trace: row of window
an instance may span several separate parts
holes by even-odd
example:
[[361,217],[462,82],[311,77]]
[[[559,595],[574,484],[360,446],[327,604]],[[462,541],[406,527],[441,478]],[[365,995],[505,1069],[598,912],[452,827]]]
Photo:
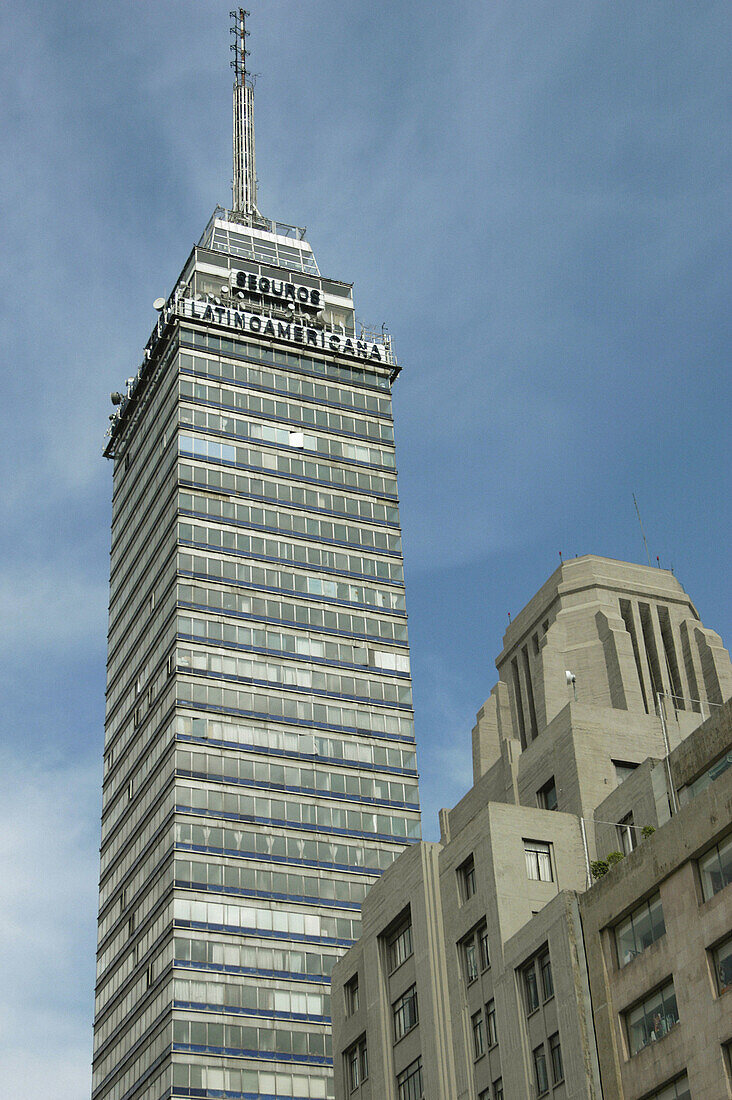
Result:
[[[177,1096],[181,1090],[191,1090],[182,1094],[196,1097],[225,1095],[229,1097],[267,1096],[296,1097],[300,1100],[325,1100],[333,1095],[330,1077],[296,1072],[292,1074],[267,1070],[230,1068],[202,1064],[198,1059],[189,1065],[178,1061],[173,1062],[172,1071],[174,1091]],[[166,1082],[169,1086],[169,1079],[166,1070]],[[148,1093],[152,1100],[154,1094]],[[146,1082],[146,1091],[150,1088]]]
[[329,993],[291,983],[285,988],[274,988],[265,984],[248,983],[239,980],[227,981],[208,979],[177,977],[174,982],[174,999],[191,1005],[204,1006],[208,1011],[241,1010],[243,1014],[261,1015],[330,1017],[331,998]]
[[201,641],[210,641],[236,648],[266,650],[276,653],[296,655],[318,662],[373,668],[380,671],[410,674],[409,656],[404,652],[394,649],[378,649],[348,642],[331,641],[304,634],[261,627],[179,615],[177,621],[179,632]]
[[387,850],[374,847],[317,840],[295,835],[281,835],[262,829],[252,832],[240,829],[224,829],[178,821],[175,827],[176,844],[188,845],[217,854],[227,851],[270,856],[275,861],[291,860],[299,864],[303,861],[328,867],[361,867],[366,869],[383,870],[391,864],[398,853],[397,849]]
[[400,612],[405,610],[404,588],[392,589],[375,588],[318,574],[313,575],[249,562],[226,559],[216,556],[180,553],[178,557],[178,569],[182,572],[191,573],[241,586],[252,586],[258,589],[267,588],[308,597],[314,597]]
[[[307,510],[351,517],[368,522],[399,526],[399,513],[397,505],[356,496],[346,496],[321,489],[311,488],[285,481],[274,481],[246,474],[232,474],[233,487],[230,491],[244,497],[249,497],[268,502],[275,502]],[[181,435],[179,443],[180,455],[236,462],[240,456],[234,453],[238,448],[201,438]],[[212,468],[181,463],[179,471],[180,482],[191,482],[198,486],[216,489],[222,488],[223,472]]]
[[322,899],[354,906],[361,903],[369,886],[369,882],[351,880],[343,877],[318,877],[245,865],[240,865],[239,861],[224,864],[175,859],[175,879],[177,885],[198,889],[207,887],[218,892],[245,892],[265,896],[280,895],[299,900]]
[[216,526],[212,527],[180,522],[178,526],[178,541],[197,544],[204,548],[229,551],[244,555],[298,564],[306,564],[313,567],[376,578],[391,583],[404,584],[403,566],[399,560],[374,558],[330,549],[307,543],[295,543],[275,538],[266,538],[245,532],[227,530]]
[[[547,1060],[546,1046],[543,1042],[533,1050],[533,1058],[536,1090],[537,1096],[544,1096],[549,1092],[550,1084]],[[560,1041],[558,1032],[548,1038],[549,1062],[551,1066],[551,1081],[552,1087],[561,1083],[564,1079],[564,1072]]]
[[189,371],[203,377],[221,378],[241,384],[293,395],[321,402],[345,406],[376,415],[391,417],[391,399],[356,389],[348,389],[329,384],[318,382],[292,374],[263,370],[259,368],[242,364],[224,363],[217,359],[181,352],[178,363],[181,372]]
[[498,1044],[498,1036],[495,1005],[495,1001],[492,999],[485,1005],[485,1009],[478,1010],[471,1018],[471,1025],[473,1040],[473,1054],[474,1060],[481,1058],[487,1050]]
[[378,619],[370,615],[358,615],[310,605],[302,602],[294,603],[275,598],[267,599],[240,592],[194,585],[179,584],[177,589],[178,601],[183,604],[190,604],[214,612],[252,617],[271,622],[282,622],[311,629],[348,634],[388,642],[407,642],[407,626],[403,620],[390,620]]
[[308,1030],[296,1031],[285,1030],[280,1024],[275,1028],[244,1026],[235,1024],[183,1019],[173,1019],[173,1042],[176,1047],[190,1047],[222,1053],[240,1054],[246,1051],[256,1052],[260,1051],[276,1053],[304,1059],[329,1057],[331,1053],[331,1037],[329,1033],[315,1030],[311,1024]]
[[[394,450],[370,446],[324,435],[316,435],[249,419],[223,415],[206,409],[181,406],[179,412],[179,421],[182,426],[243,439],[285,446],[320,454],[331,459],[357,462],[387,470],[395,470]],[[215,456],[230,461],[237,461],[232,446],[225,446],[223,454]]]
[[194,773],[197,778],[232,781],[252,781],[270,786],[295,788],[320,793],[337,793],[347,795],[355,800],[372,799],[418,805],[418,791],[416,784],[399,782],[361,774],[357,771],[337,772],[318,767],[288,766],[271,759],[254,759],[248,754],[223,755],[219,753],[191,752],[178,749],[174,765],[179,773]]
[[[250,340],[235,339],[196,329],[180,328],[180,340],[182,345],[187,344],[193,348],[229,356],[234,355],[273,366],[300,371],[342,381],[348,384],[363,385],[389,390],[389,378],[365,367],[316,357],[305,352],[298,354],[275,347],[267,342],[255,343]],[[228,370],[233,368],[233,363],[221,362],[222,377],[229,378]]]
[[[242,690],[176,678],[176,701],[182,705],[195,705],[205,708],[237,711],[256,716],[258,720],[288,720],[309,725],[331,727],[345,731],[361,731],[413,740],[414,734],[413,718],[376,709],[380,704],[363,704],[352,706],[326,704],[286,694],[265,694],[259,690]],[[145,713],[143,708],[135,712],[135,719],[138,725]]]
[[209,937],[198,937],[194,939],[175,937],[174,963],[190,963],[197,967],[211,967],[231,973],[252,971],[269,976],[280,974],[310,976],[314,978],[329,977],[339,956],[325,952],[298,949],[295,945],[284,948],[235,941],[227,942],[218,942]]
[[219,742],[234,746],[245,745],[273,750],[284,755],[320,759],[346,763],[358,763],[367,767],[398,769],[416,774],[416,754],[413,748],[391,747],[335,735],[315,734],[310,731],[294,731],[269,727],[265,728],[230,720],[180,715],[175,719],[175,734],[197,740]]
[[[233,444],[219,443],[220,450],[213,449],[199,452],[213,462],[232,462],[239,468],[262,474],[271,473],[307,484],[331,486],[387,499],[387,503],[397,502],[398,495],[396,477],[382,472],[372,473],[360,466],[342,466],[316,460],[312,457],[301,458],[291,452],[252,446],[237,442]],[[244,483],[240,474],[219,465],[195,466],[180,461],[177,474],[181,480],[202,481],[215,490],[222,490],[228,493],[243,492]]]
[[180,388],[181,396],[221,407],[247,411],[253,414],[285,420],[331,432],[355,435],[387,443],[394,443],[394,433],[391,421],[371,420],[335,411],[324,405],[313,406],[282,399],[277,399],[247,390],[240,390],[181,379]]
[[[419,818],[404,818],[397,814],[375,813],[338,806],[308,803],[299,798],[272,798],[268,796],[216,790],[211,787],[191,787],[176,782],[176,811],[242,820],[261,819],[290,826],[314,826],[327,831],[346,831],[350,833],[376,834],[400,839],[406,837],[415,838],[419,837]],[[209,830],[210,844],[219,847],[223,839],[222,830]]]
[[227,500],[198,493],[180,492],[178,496],[179,510],[254,528],[267,529],[311,538],[318,542],[348,544],[370,550],[401,554],[401,537],[390,529],[376,529],[323,519],[302,512],[288,511],[246,502]]
[[[656,893],[639,905],[613,929],[618,965],[621,969],[664,935],[666,930],[660,894]],[[714,845],[698,862],[700,880],[704,899],[708,900],[732,881],[732,836],[726,840]],[[718,964],[715,961],[715,973]]]
[[356,918],[337,917],[319,912],[303,912],[301,907],[291,912],[279,908],[275,911],[250,905],[221,904],[217,902],[188,899],[176,897],[173,904],[173,915],[176,923],[208,926],[219,931],[224,930],[237,932],[241,929],[251,934],[270,935],[280,940],[295,939],[302,942],[322,940],[355,941],[360,934],[361,920]]
[[176,655],[178,671],[215,675],[222,678],[272,684],[286,688],[304,689],[333,696],[343,696],[400,706],[411,706],[412,698],[409,680],[395,681],[345,673],[307,664],[297,664],[291,660],[279,661],[229,655],[219,650],[195,650],[179,647]]
[[[537,840],[523,839],[527,876],[531,880],[551,882],[553,878],[551,847],[549,843]],[[458,889],[459,898],[462,903],[467,902],[476,892],[476,871],[474,857],[472,853],[457,869]]]

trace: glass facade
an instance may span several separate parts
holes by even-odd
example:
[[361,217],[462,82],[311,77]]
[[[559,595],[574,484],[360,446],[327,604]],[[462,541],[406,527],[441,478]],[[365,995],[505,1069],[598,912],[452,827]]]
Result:
[[[343,338],[354,326],[350,287],[322,279],[307,242],[215,218],[168,302],[115,420],[106,452],[114,461],[110,610],[93,1091],[94,1100],[174,1097],[321,1098],[333,1096],[329,976],[335,960],[359,935],[361,902],[370,884],[419,833],[419,812],[390,387],[397,373],[388,344],[366,350]],[[243,293],[229,310],[233,271],[320,291],[321,311]],[[327,340],[329,317],[345,317],[339,340]]]

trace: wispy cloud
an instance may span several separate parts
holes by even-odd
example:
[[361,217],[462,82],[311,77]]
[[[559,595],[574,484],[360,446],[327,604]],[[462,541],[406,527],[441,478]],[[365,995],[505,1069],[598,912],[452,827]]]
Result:
[[0,757],[0,825],[4,848],[3,873],[0,879],[0,969],[3,974],[0,996],[0,1055],[4,1094],[37,1098],[50,1092],[59,1100],[74,1100],[89,1094],[91,1050],[90,1015],[93,998],[95,934],[95,881],[98,871],[98,818],[100,767],[81,758],[64,765],[50,764],[47,756],[29,760],[5,748]]

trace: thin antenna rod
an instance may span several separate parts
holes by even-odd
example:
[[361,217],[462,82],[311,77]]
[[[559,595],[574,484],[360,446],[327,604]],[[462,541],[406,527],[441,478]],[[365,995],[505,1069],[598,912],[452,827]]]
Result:
[[232,20],[231,33],[234,40],[231,48],[234,54],[233,66],[235,74],[233,93],[233,168],[232,205],[235,212],[248,216],[258,216],[253,111],[253,88],[247,76],[246,61],[249,52],[246,48],[246,38],[249,33],[246,28],[246,17],[250,14],[244,8],[229,12]]
[[634,492],[633,495],[633,499],[640,526],[649,566],[652,564],[647,542],[636,497]]

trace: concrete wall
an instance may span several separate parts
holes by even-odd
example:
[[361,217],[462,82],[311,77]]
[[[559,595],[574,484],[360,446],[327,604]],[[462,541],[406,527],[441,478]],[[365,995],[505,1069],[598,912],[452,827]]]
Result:
[[[605,1100],[638,1100],[686,1068],[694,1098],[722,1098],[732,1096],[721,1045],[732,1040],[732,1005],[717,995],[707,950],[728,932],[732,924],[732,900],[729,886],[707,902],[703,900],[696,867],[698,857],[729,830],[732,819],[732,768],[612,870],[580,898],[600,1064]],[[662,1039],[630,1057],[622,1012],[672,975],[681,1021]],[[667,933],[622,969],[618,964],[613,927],[654,891],[660,891]]]

